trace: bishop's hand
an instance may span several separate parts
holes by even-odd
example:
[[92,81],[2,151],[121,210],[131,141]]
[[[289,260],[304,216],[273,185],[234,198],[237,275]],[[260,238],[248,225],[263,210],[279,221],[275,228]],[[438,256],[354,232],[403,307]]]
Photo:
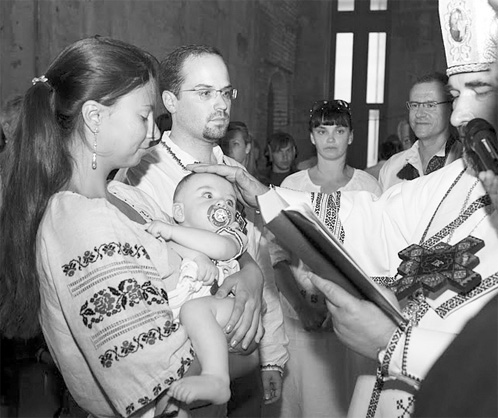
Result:
[[239,200],[249,207],[257,208],[257,204],[256,197],[267,192],[269,188],[261,183],[244,169],[239,167],[229,166],[221,164],[216,165],[196,164],[192,164],[185,167],[189,170],[196,172],[204,172],[217,174],[224,177],[229,181],[234,184]]

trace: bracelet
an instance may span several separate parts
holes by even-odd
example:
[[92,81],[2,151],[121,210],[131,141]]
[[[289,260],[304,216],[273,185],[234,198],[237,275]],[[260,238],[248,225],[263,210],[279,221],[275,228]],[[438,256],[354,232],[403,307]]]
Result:
[[283,378],[284,372],[284,368],[280,366],[271,364],[269,365],[261,365],[260,367],[261,371],[278,371],[281,377]]

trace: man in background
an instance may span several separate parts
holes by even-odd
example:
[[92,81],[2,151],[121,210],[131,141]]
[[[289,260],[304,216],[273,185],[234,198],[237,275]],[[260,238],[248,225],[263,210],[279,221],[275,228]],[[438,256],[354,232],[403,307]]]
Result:
[[267,156],[271,165],[268,167],[266,173],[262,174],[263,182],[266,184],[280,185],[287,176],[296,172],[295,163],[297,152],[296,145],[294,139],[290,134],[283,132],[275,132],[269,137],[267,147]]
[[449,78],[445,75],[437,72],[420,77],[411,88],[407,105],[409,113],[409,124],[418,140],[407,150],[394,155],[385,163],[380,172],[379,182],[384,192],[393,185],[404,180],[410,180],[431,173],[460,157],[460,145],[455,131],[450,128],[451,105],[452,98],[445,89]]

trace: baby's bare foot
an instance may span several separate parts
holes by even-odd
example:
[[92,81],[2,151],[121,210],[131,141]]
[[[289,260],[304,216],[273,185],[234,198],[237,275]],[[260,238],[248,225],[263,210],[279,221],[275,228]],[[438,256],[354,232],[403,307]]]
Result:
[[206,374],[201,374],[203,375],[185,377],[175,382],[173,382],[168,390],[168,395],[171,396],[180,401],[189,404],[198,400],[209,401],[214,404],[225,404],[230,398],[229,381],[218,376]]

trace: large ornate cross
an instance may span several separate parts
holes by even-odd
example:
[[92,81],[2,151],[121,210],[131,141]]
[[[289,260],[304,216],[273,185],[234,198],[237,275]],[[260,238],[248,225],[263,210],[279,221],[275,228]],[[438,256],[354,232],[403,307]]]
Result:
[[442,289],[451,287],[458,292],[468,292],[481,283],[481,276],[472,270],[479,264],[479,258],[473,254],[484,247],[484,240],[470,236],[453,245],[440,242],[428,250],[419,245],[414,244],[406,248],[399,253],[399,257],[403,260],[398,269],[399,278],[394,288],[397,299],[401,300],[410,295],[416,295],[422,292],[428,297],[432,297]]

